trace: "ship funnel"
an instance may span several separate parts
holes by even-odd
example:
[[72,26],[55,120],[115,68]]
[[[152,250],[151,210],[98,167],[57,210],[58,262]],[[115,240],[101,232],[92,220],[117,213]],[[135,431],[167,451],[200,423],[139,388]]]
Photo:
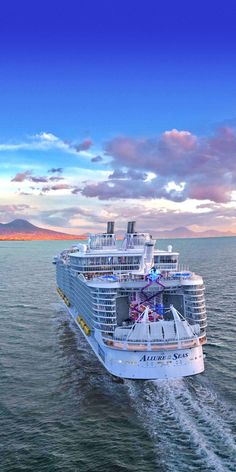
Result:
[[108,221],[107,224],[107,234],[114,234],[114,222],[112,221]]
[[130,221],[129,223],[128,221],[127,232],[128,234],[132,234],[135,233],[135,228],[136,222],[134,221]]

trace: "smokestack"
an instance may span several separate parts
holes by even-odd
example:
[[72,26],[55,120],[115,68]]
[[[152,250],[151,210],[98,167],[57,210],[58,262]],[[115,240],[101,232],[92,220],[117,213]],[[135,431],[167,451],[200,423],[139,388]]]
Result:
[[107,234],[114,234],[114,222],[112,221],[108,221],[107,224]]
[[130,221],[129,223],[128,221],[127,232],[127,233],[131,234],[135,233],[135,226],[136,222],[134,221]]

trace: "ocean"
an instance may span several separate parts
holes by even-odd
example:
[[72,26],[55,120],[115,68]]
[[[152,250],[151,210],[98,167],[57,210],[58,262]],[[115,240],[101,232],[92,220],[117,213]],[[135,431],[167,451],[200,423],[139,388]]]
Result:
[[164,249],[170,242],[181,254],[181,264],[204,276],[208,319],[208,344],[203,348],[206,355],[204,373],[193,377],[169,381],[126,381],[122,383],[116,383],[99,362],[61,304],[56,293],[55,268],[52,264],[52,256],[72,243],[64,241],[0,242],[1,281],[0,286],[1,308],[0,377],[0,472],[26,471],[43,472],[184,472],[194,471],[211,472],[236,471],[236,383],[236,313],[235,306],[236,284],[236,238],[214,238],[209,239],[187,239],[159,242],[159,247]]

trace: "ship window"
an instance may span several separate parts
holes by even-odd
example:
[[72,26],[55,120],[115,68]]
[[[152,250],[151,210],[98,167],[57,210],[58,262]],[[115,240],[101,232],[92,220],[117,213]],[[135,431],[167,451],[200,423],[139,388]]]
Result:
[[154,256],[154,262],[155,264],[160,263],[177,263],[177,257],[174,255],[162,255],[164,256],[157,255],[159,256]]

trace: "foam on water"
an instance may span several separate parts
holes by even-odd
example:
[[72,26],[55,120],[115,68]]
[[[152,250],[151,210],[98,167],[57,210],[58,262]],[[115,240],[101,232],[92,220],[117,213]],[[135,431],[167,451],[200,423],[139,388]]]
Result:
[[158,460],[163,462],[168,471],[200,470],[221,472],[234,471],[236,466],[236,448],[235,439],[232,429],[232,423],[235,417],[224,402],[218,398],[215,392],[203,386],[196,379],[182,379],[170,381],[156,381],[143,383],[138,385],[131,381],[127,381],[126,384],[135,406],[156,445]]
[[227,472],[236,470],[235,453],[236,414],[233,410],[236,402],[235,385],[235,339],[236,329],[234,304],[236,272],[236,238],[203,240],[174,241],[174,249],[180,250],[182,261],[204,276],[209,324],[208,329],[209,344],[203,347],[206,354],[206,373],[188,379],[155,382],[127,381],[123,384],[116,384],[98,361],[83,336],[60,303],[55,290],[55,268],[51,263],[53,256],[67,245],[64,241],[36,242],[16,242],[1,244],[0,252],[2,276],[0,285],[1,299],[0,388],[1,425],[0,438],[0,471],[53,472]]
[[[219,398],[210,385],[205,385],[201,382],[202,376],[194,378],[144,382],[124,381],[133,402],[133,408],[137,411],[149,433],[157,453],[157,465],[162,464],[165,469],[171,472],[190,470],[223,472],[234,471],[236,466],[236,447],[235,438],[232,428],[236,421],[236,415],[223,400]],[[69,323],[70,328],[75,334],[79,349],[83,348],[83,354],[87,362],[93,355],[88,347],[86,342],[82,336],[78,334],[78,330],[71,319]],[[63,309],[59,304],[58,310],[61,314]],[[69,315],[64,311],[65,319]]]

